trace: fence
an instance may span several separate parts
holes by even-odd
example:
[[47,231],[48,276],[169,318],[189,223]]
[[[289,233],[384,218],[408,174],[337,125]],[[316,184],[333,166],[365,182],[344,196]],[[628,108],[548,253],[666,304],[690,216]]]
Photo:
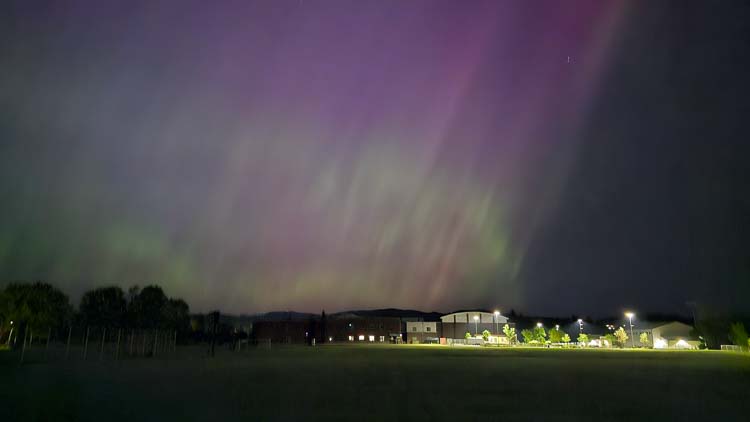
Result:
[[[114,327],[68,326],[57,330],[47,329],[40,336],[31,329],[14,331],[1,342],[10,347],[13,353],[17,353],[20,364],[47,362],[93,362],[131,360],[140,358],[169,357],[177,357],[178,333],[174,330],[118,328]],[[268,338],[233,338],[229,340],[199,341],[195,343],[187,338],[183,338],[179,341],[195,346],[181,353],[181,357],[194,356],[196,352],[203,356],[214,356],[214,346],[219,346],[223,349],[235,352],[254,350],[271,350],[272,341]]]
[[739,352],[746,351],[747,349],[740,347],[742,346],[732,345],[721,345],[720,347],[722,351],[734,351]]
[[20,352],[20,363],[32,361],[77,360],[83,361],[98,360],[119,360],[128,358],[153,357],[175,353],[177,348],[177,332],[173,330],[116,328],[104,327],[81,327],[69,326],[64,329],[56,330],[49,329],[41,334],[37,334],[31,329],[27,329],[20,333],[16,332],[7,338],[7,344]]

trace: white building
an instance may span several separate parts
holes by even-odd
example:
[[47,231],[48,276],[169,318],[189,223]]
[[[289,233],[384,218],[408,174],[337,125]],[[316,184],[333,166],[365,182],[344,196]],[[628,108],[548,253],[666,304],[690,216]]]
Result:
[[507,324],[514,328],[514,324],[509,322],[508,318],[498,312],[494,313],[478,311],[462,311],[445,315],[441,317],[441,337],[460,340],[465,338],[466,332],[475,337],[480,337],[485,330],[490,332],[490,343],[495,343],[506,344],[508,340],[503,333],[503,327]]
[[406,321],[406,330],[407,342],[411,344],[419,343],[423,343],[435,341],[439,341],[438,324],[437,322],[416,321]]
[[[646,333],[653,348],[658,349],[674,348],[679,349],[693,349],[698,348],[699,341],[691,339],[692,326],[678,321],[666,322],[651,324],[647,327],[634,327],[633,332],[635,344],[639,343],[641,333]],[[631,345],[630,340],[627,345]]]

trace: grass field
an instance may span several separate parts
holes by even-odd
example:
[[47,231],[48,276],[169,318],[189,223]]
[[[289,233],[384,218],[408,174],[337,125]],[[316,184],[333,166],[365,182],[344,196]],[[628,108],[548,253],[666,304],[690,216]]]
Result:
[[461,420],[649,421],[653,420],[750,421],[750,356],[724,352],[502,349],[434,346],[328,345],[320,347],[289,346],[238,352],[219,350],[215,359],[204,358],[205,348],[181,348],[174,357],[112,361],[29,363],[19,368],[16,354],[0,351],[0,420],[218,420]]

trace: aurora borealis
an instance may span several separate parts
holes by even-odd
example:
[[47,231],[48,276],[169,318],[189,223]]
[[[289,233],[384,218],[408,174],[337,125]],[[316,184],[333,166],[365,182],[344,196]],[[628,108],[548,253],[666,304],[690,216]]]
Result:
[[[25,2],[2,6],[3,68],[0,78],[0,199],[0,281],[40,279],[54,282],[75,296],[91,286],[160,283],[170,295],[184,297],[196,311],[216,308],[235,313],[288,309],[308,311],[387,307],[445,310],[481,306],[569,312],[575,305],[594,312],[622,303],[656,307],[660,302],[652,297],[642,302],[620,283],[644,275],[639,263],[666,262],[649,276],[660,281],[659,294],[673,291],[691,272],[681,245],[672,257],[634,258],[621,250],[611,252],[625,260],[604,269],[609,247],[640,249],[617,237],[634,229],[624,224],[620,234],[592,235],[564,232],[580,202],[598,207],[591,227],[609,230],[620,222],[603,223],[613,195],[595,196],[631,176],[603,178],[627,154],[647,170],[622,167],[645,177],[675,150],[615,148],[649,140],[635,131],[640,119],[626,114],[650,104],[657,116],[675,116],[643,96],[628,106],[622,100],[639,82],[617,92],[618,66],[632,66],[629,75],[659,75],[663,70],[649,66],[673,47],[667,43],[652,52],[631,46],[647,39],[629,36],[641,24],[658,33],[659,20],[644,22],[642,7],[611,1],[366,1],[287,0],[242,2]],[[702,140],[684,140],[687,166],[703,154]],[[628,197],[640,205],[660,183],[638,178],[640,197]],[[666,302],[669,310],[703,291],[698,287]],[[663,204],[703,203],[688,192]],[[665,231],[655,244],[684,244]],[[657,214],[672,222],[658,200],[651,201]],[[618,144],[601,155],[590,155],[606,142]],[[709,219],[725,208],[717,207],[695,217]],[[685,217],[684,226],[667,226],[677,232],[698,220]],[[582,292],[588,303],[576,303],[572,291]],[[685,272],[665,279],[677,266]],[[700,239],[714,239],[708,231]]]

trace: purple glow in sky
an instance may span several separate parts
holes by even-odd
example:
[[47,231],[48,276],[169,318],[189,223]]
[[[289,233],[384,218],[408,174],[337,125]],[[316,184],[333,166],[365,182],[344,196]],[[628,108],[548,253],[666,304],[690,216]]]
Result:
[[441,310],[482,305],[525,306],[524,287],[518,276],[536,229],[554,208],[577,149],[575,134],[599,85],[611,38],[624,12],[622,3],[602,1],[555,2],[519,1],[351,1],[296,0],[244,2],[106,2],[52,3],[43,10],[20,7],[14,12],[0,88],[14,125],[4,133],[19,141],[2,145],[3,177],[16,176],[12,184],[3,184],[3,194],[13,198],[0,228],[0,266],[6,279],[46,279],[76,294],[94,285],[160,282],[170,295],[184,297],[196,311],[220,307],[230,313],[288,309],[312,311],[365,307],[404,307]]

